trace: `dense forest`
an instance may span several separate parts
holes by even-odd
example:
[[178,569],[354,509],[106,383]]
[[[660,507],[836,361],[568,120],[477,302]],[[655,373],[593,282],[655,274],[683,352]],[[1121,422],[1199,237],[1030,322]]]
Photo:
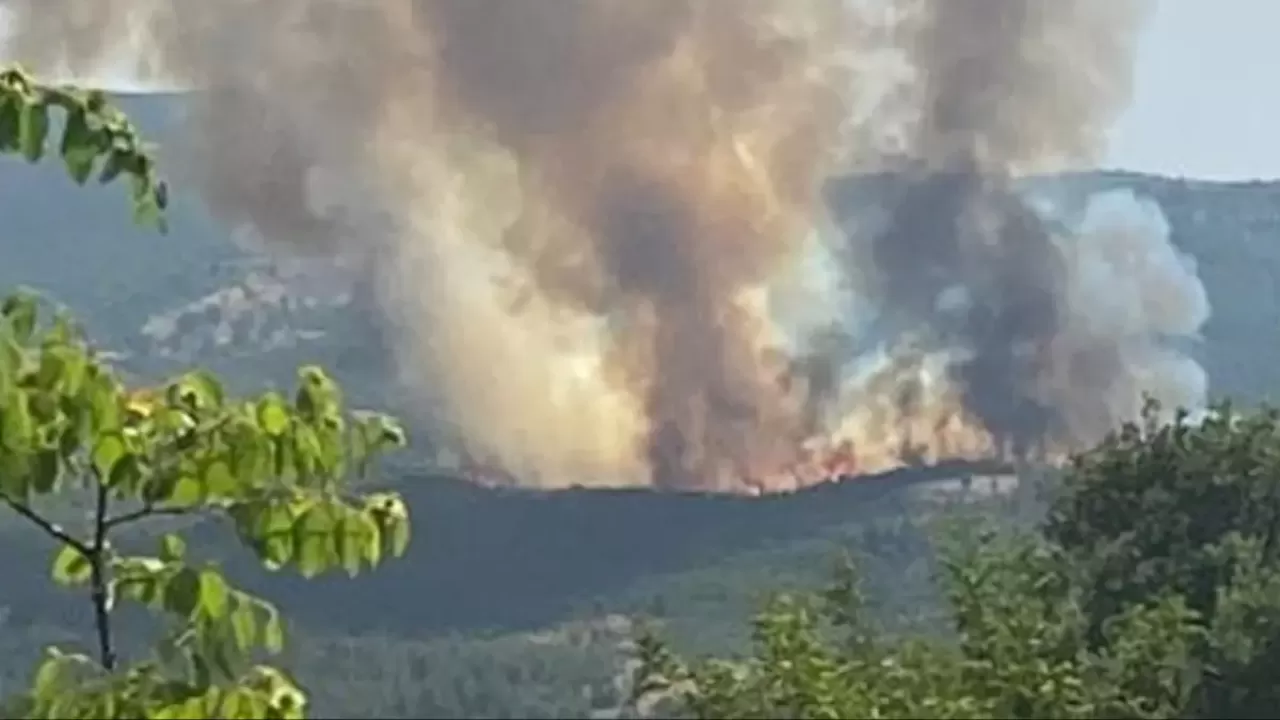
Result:
[[[1262,183],[1229,186],[1107,172],[1044,179],[1071,194],[1124,185],[1158,200],[1171,220],[1176,242],[1197,257],[1215,309],[1200,349],[1214,395],[1238,402],[1197,424],[1131,426],[1059,471],[1020,468],[1016,484],[973,467],[912,468],[784,496],[753,499],[627,491],[538,492],[473,486],[434,469],[430,449],[411,444],[358,474],[372,454],[400,446],[400,427],[387,416],[350,414],[348,407],[402,409],[377,377],[385,372],[356,290],[310,302],[295,296],[274,262],[236,244],[176,188],[171,198],[131,121],[163,138],[170,98],[123,99],[123,114],[99,94],[58,90],[11,71],[0,85],[4,111],[13,113],[0,180],[6,220],[0,287],[34,286],[46,300],[14,294],[0,312],[0,495],[13,511],[0,514],[6,584],[0,594],[0,692],[12,717],[293,717],[304,711],[316,717],[1268,717],[1278,689],[1269,673],[1280,617],[1275,529],[1280,518],[1278,416],[1260,405],[1280,383],[1274,362],[1280,187]],[[874,178],[851,178],[832,185],[831,204],[852,214]],[[83,321],[89,339],[50,315],[47,299],[64,304]],[[115,632],[103,641],[103,612]],[[95,189],[90,172],[112,183]]]

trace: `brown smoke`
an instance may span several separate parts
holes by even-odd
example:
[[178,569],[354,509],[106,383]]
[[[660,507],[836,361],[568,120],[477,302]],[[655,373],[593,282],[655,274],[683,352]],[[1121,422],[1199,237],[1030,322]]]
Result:
[[[855,454],[877,467],[917,455],[992,453],[988,432],[1030,427],[1043,436],[1060,418],[1044,377],[1065,377],[1051,357],[1069,323],[1068,272],[1049,232],[1012,190],[1019,171],[1092,160],[1108,122],[1127,97],[1131,40],[1138,15],[1126,0],[921,0],[894,4],[847,0],[217,0],[0,0],[11,13],[10,53],[37,68],[87,74],[128,55],[135,75],[196,88],[186,103],[188,137],[174,163],[219,216],[256,229],[278,248],[357,257],[375,273],[381,305],[400,338],[401,375],[428,410],[434,433],[456,440],[471,455],[537,484],[648,482],[688,488],[734,489],[784,476],[819,455]],[[887,313],[893,333],[920,333],[964,360],[941,367],[920,352],[890,351],[886,366],[849,387],[850,370],[823,322],[843,323],[845,292],[805,291],[807,241],[821,227],[820,187],[839,162],[864,161],[894,148],[924,163],[904,174],[887,229],[845,247],[847,286]],[[788,294],[806,329],[780,333],[772,313]],[[958,320],[939,309],[938,298],[958,287],[971,304]]]

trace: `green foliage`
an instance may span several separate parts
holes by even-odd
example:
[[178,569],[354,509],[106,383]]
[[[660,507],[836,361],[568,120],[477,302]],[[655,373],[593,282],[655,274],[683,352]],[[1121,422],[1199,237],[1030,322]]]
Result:
[[1129,426],[1076,460],[1071,479],[1060,491],[1045,525],[1045,535],[1072,557],[1073,563],[1085,569],[1086,613],[1091,642],[1098,645],[1102,631],[1128,608],[1161,597],[1180,597],[1196,615],[1201,639],[1192,649],[1192,663],[1203,669],[1205,680],[1190,703],[1199,715],[1213,717],[1255,717],[1268,714],[1280,701],[1280,685],[1271,680],[1271,670],[1280,659],[1280,549],[1275,545],[1280,524],[1280,412],[1269,408],[1243,414],[1224,404],[1193,425],[1183,414],[1173,424],[1156,424],[1151,406],[1146,424]]
[[[45,318],[35,294],[20,292],[0,301],[0,501],[58,542],[50,573],[57,584],[86,590],[94,611],[97,657],[51,648],[35,672],[31,689],[5,703],[6,718],[302,718],[307,699],[285,672],[255,662],[262,653],[279,653],[285,641],[281,617],[271,604],[231,586],[215,564],[191,561],[181,536],[164,534],[154,556],[122,553],[112,541],[124,527],[166,515],[211,515],[228,519],[240,540],[270,569],[292,567],[305,577],[340,568],[353,576],[405,551],[409,541],[408,509],[396,494],[353,495],[349,482],[366,474],[379,455],[406,442],[397,422],[380,414],[346,412],[339,387],[318,366],[301,367],[291,401],[274,392],[247,399],[231,398],[214,375],[197,369],[159,387],[131,389],[92,350],[65,313]],[[106,104],[101,93],[43,87],[15,68],[0,72],[0,147],[35,162],[43,156],[52,106],[68,113],[60,150],[71,177],[82,184],[101,158],[103,183],[123,173],[132,177],[137,218],[163,227],[164,186],[155,178],[152,161],[127,120]],[[164,635],[150,654],[124,666],[118,658],[111,617],[119,600],[139,604],[164,618]],[[92,495],[92,520],[82,533],[60,527],[35,509],[39,500],[81,492]]]
[[1223,406],[1195,425],[1183,414],[1173,423],[1158,423],[1152,406],[1143,424],[1128,426],[1076,461],[1053,499],[1049,516],[1038,530],[996,533],[962,525],[946,538],[938,581],[949,603],[952,632],[943,637],[887,634],[866,621],[856,584],[846,579],[833,594],[777,598],[756,618],[753,651],[745,657],[685,661],[652,635],[641,637],[633,700],[642,714],[658,709],[696,718],[848,717],[1059,718],[1270,717],[1280,700],[1273,669],[1280,658],[1280,572],[1274,541],[1280,505],[1276,500],[1277,460],[1280,455],[1280,414],[1269,410],[1242,416]]
[[1191,633],[1189,611],[1176,601],[1136,609],[1111,629],[1111,644],[1099,653],[1085,650],[1082,616],[1075,610],[1061,565],[1050,549],[1029,535],[1000,539],[984,534],[979,544],[951,548],[941,579],[954,608],[954,640],[936,637],[895,637],[879,631],[864,612],[864,598],[856,583],[844,578],[821,596],[779,596],[755,619],[754,652],[745,659],[710,659],[692,663],[678,658],[655,636],[644,635],[637,644],[638,665],[633,700],[642,715],[658,710],[692,718],[856,718],[1161,718],[1180,707],[1186,691],[1182,675],[1165,673],[1165,667],[1180,668]]
[[167,186],[157,175],[151,149],[144,143],[127,117],[107,101],[104,92],[69,86],[51,86],[39,82],[17,66],[0,67],[0,153],[17,155],[34,164],[45,156],[50,139],[51,111],[59,108],[65,115],[61,136],[57,141],[58,152],[69,175],[77,184],[84,185],[96,172],[99,183],[106,184],[122,176],[129,178],[135,221],[165,230],[164,211],[167,205]]
[[[336,568],[353,575],[407,549],[409,513],[397,495],[385,493],[353,497],[347,481],[366,471],[377,454],[405,443],[396,422],[382,415],[345,413],[338,387],[317,367],[303,367],[292,402],[275,393],[242,400],[229,399],[217,379],[197,370],[156,389],[129,390],[89,349],[64,317],[43,326],[33,297],[19,294],[5,302],[0,331],[0,467],[4,467],[0,499],[62,542],[51,565],[54,580],[69,587],[87,587],[104,617],[120,599],[148,606],[171,620],[157,657],[118,673],[106,628],[99,627],[100,659],[55,651],[42,663],[22,714],[31,717],[293,717],[302,711],[302,697],[277,670],[244,667],[255,651],[279,652],[284,640],[281,619],[272,605],[230,586],[215,565],[191,563],[179,535],[164,534],[154,556],[131,556],[116,551],[109,541],[113,531],[155,516],[201,513],[227,517],[241,540],[270,568],[293,567],[306,578]],[[83,537],[43,521],[31,507],[38,497],[86,487],[98,498],[93,526]]]

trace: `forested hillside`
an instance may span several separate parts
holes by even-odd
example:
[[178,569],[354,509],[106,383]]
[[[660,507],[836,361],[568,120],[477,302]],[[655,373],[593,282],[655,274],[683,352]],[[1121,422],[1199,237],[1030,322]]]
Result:
[[[191,530],[192,554],[220,558],[245,585],[286,606],[301,638],[287,661],[311,691],[317,714],[349,717],[578,716],[615,709],[623,698],[624,645],[637,615],[655,616],[685,650],[720,651],[741,646],[755,602],[777,587],[812,586],[824,579],[838,548],[857,548],[867,559],[862,569],[876,597],[892,606],[929,610],[940,598],[925,577],[937,566],[929,535],[942,508],[911,483],[953,474],[908,471],[789,496],[758,499],[663,495],[640,491],[538,493],[478,488],[432,472],[426,455],[408,453],[387,481],[404,494],[422,536],[408,556],[368,577],[307,580],[266,573],[207,526]],[[312,361],[330,368],[360,404],[387,405],[386,368],[370,309],[349,293],[300,290],[287,282],[288,271],[231,241],[235,228],[221,227],[178,187],[166,237],[132,226],[115,188],[76,188],[60,168],[3,162],[0,177],[8,224],[0,240],[0,287],[30,285],[73,308],[96,340],[121,353],[124,368],[148,378],[197,362],[226,375],[233,387],[254,389],[287,382],[298,364]],[[1280,386],[1280,183],[1218,184],[1115,172],[1042,179],[1073,196],[1118,185],[1158,200],[1171,222],[1175,243],[1196,257],[1215,310],[1196,353],[1208,368],[1212,395],[1253,403],[1273,397]],[[45,581],[23,581],[0,590],[0,654],[20,660],[0,664],[0,697],[25,679],[37,648],[56,639],[85,636],[88,612]],[[19,530],[5,517],[0,559],[5,578],[45,578],[51,549],[43,538]],[[1009,499],[972,493],[964,507],[1007,524],[1036,515],[1037,501],[1026,490]],[[163,142],[177,98],[123,98],[123,108]],[[837,212],[854,212],[870,178],[833,186]]]

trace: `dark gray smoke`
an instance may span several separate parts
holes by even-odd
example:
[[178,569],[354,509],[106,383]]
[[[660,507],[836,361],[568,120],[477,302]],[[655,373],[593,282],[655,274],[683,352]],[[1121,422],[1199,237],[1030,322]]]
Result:
[[[1141,394],[1128,380],[1135,357],[1124,357],[1134,338],[1099,335],[1067,350],[1061,340],[1076,309],[1067,291],[1072,270],[1056,236],[1013,185],[1019,174],[1047,168],[1093,165],[1104,148],[1105,131],[1129,101],[1133,47],[1144,3],[1121,0],[961,0],[916,3],[900,30],[914,75],[911,87],[920,115],[907,134],[906,153],[915,163],[901,170],[886,227],[869,238],[867,251],[854,257],[876,265],[878,298],[894,326],[911,331],[926,327],[939,347],[959,350],[950,371],[967,407],[996,438],[997,444],[1023,454],[1045,440],[1088,441],[1124,418],[1070,413],[1063,390],[1105,405],[1108,393]],[[1204,294],[1193,272],[1164,291]],[[1193,311],[1192,333],[1208,308]],[[1168,245],[1166,236],[1152,237],[1156,250]],[[1070,389],[1054,385],[1069,377]]]
[[[273,247],[359,259],[369,267],[386,317],[398,334],[398,365],[440,435],[454,438],[469,453],[530,481],[543,484],[643,482],[690,488],[780,487],[839,428],[876,426],[851,439],[861,457],[902,456],[899,427],[928,427],[935,437],[912,440],[939,448],[961,447],[942,436],[1020,430],[1022,444],[1109,424],[1118,413],[1111,399],[1152,384],[1132,364],[1152,359],[1147,309],[1121,331],[1083,320],[1070,254],[1013,190],[1020,172],[1092,161],[1107,126],[1127,98],[1137,6],[1125,0],[733,0],[215,0],[0,0],[11,16],[10,54],[40,69],[83,75],[126,64],[134,76],[194,88],[177,167],[218,216],[256,227]],[[802,291],[803,265],[822,211],[819,188],[837,164],[875,158],[892,148],[922,163],[904,173],[886,230],[847,249],[846,283],[889,314],[894,331],[929,335],[932,347],[955,355],[948,387],[874,424],[846,422],[845,348],[823,323],[845,324],[841,291]],[[851,394],[866,399],[868,389],[901,384],[881,378]]]

